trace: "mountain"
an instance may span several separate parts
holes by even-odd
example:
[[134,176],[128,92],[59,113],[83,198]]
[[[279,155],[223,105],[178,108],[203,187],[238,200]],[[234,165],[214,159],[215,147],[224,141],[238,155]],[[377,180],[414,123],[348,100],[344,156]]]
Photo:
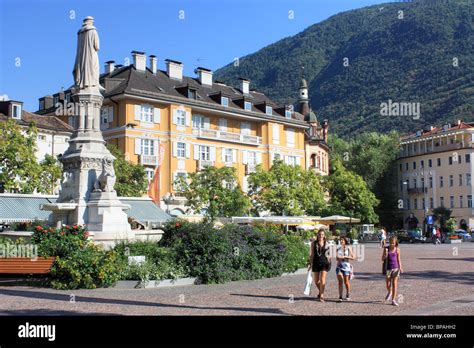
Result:
[[[265,93],[277,102],[291,104],[297,102],[298,88],[302,75],[308,80],[311,106],[320,120],[328,118],[332,131],[343,137],[366,131],[387,132],[394,129],[405,134],[432,124],[439,125],[459,119],[474,122],[474,0],[428,0],[423,1],[382,4],[340,13],[309,27],[296,35],[283,39],[256,52],[239,59],[239,65],[230,64],[216,71],[215,78],[231,85],[237,85],[239,77],[250,78],[252,87]],[[394,103],[420,103],[420,116],[381,116],[381,103],[388,103],[390,99]]]

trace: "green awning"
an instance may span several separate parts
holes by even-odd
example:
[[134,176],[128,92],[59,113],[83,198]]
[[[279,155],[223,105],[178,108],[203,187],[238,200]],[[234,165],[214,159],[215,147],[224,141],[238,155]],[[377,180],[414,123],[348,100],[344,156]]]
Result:
[[50,214],[50,212],[41,210],[39,208],[41,204],[54,203],[58,196],[31,195],[9,194],[0,194],[0,223],[25,222],[31,222],[37,220],[47,221]]

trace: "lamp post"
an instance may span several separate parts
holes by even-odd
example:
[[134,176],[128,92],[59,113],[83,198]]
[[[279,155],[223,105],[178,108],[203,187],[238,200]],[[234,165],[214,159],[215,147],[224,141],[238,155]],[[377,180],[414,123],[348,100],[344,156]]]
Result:
[[[403,181],[403,185],[407,185],[407,190],[406,188],[407,195],[408,197],[408,189],[409,184],[408,180],[404,180],[406,181]],[[403,225],[405,225],[405,218],[403,213]],[[405,190],[403,187],[403,192],[405,192]],[[405,204],[405,202],[402,203]],[[408,230],[408,225],[407,228]],[[403,206],[404,208],[404,205]]]

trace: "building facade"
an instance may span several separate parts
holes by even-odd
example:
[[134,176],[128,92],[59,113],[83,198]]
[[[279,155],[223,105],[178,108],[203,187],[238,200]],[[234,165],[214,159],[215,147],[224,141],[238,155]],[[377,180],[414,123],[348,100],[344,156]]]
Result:
[[[289,164],[306,168],[307,164],[305,153],[307,131],[309,127],[302,114],[293,110],[292,105],[278,105],[262,93],[250,89],[250,81],[242,78],[239,86],[229,86],[213,79],[213,72],[204,68],[196,68],[196,77],[183,76],[183,63],[172,60],[165,60],[166,70],[157,70],[157,57],[150,56],[148,65],[145,53],[133,51],[133,64],[126,66],[116,65],[112,60],[106,63],[105,70],[100,79],[105,92],[101,123],[102,132],[107,142],[117,146],[125,155],[128,160],[145,166],[149,180],[158,172],[159,178],[159,196],[172,198],[161,201],[161,206],[175,215],[184,213],[183,202],[177,193],[174,183],[176,178],[201,169],[207,165],[219,167],[230,166],[235,168],[240,185],[246,192],[248,175],[253,172],[259,163],[268,170],[276,157]],[[51,96],[41,97],[39,114],[57,114],[57,104],[67,105],[70,98],[70,89]],[[75,117],[68,114],[58,116],[71,125],[75,123]]]
[[400,206],[403,210],[403,218],[406,226],[409,221],[408,217],[412,214],[419,223],[419,227],[423,227],[426,217],[431,214],[433,209],[442,206],[452,210],[452,215],[456,220],[459,228],[474,228],[474,213],[472,200],[474,193],[472,182],[473,165],[472,161],[474,134],[474,124],[458,121],[454,124],[447,124],[442,127],[431,127],[408,136],[401,139],[401,148],[398,160],[398,167]]

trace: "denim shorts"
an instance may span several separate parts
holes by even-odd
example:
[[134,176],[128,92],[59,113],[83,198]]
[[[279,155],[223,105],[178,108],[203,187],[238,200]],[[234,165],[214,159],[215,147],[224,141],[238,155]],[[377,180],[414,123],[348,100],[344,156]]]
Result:
[[336,275],[342,274],[344,276],[350,276],[350,271],[343,270],[338,267],[336,267]]

